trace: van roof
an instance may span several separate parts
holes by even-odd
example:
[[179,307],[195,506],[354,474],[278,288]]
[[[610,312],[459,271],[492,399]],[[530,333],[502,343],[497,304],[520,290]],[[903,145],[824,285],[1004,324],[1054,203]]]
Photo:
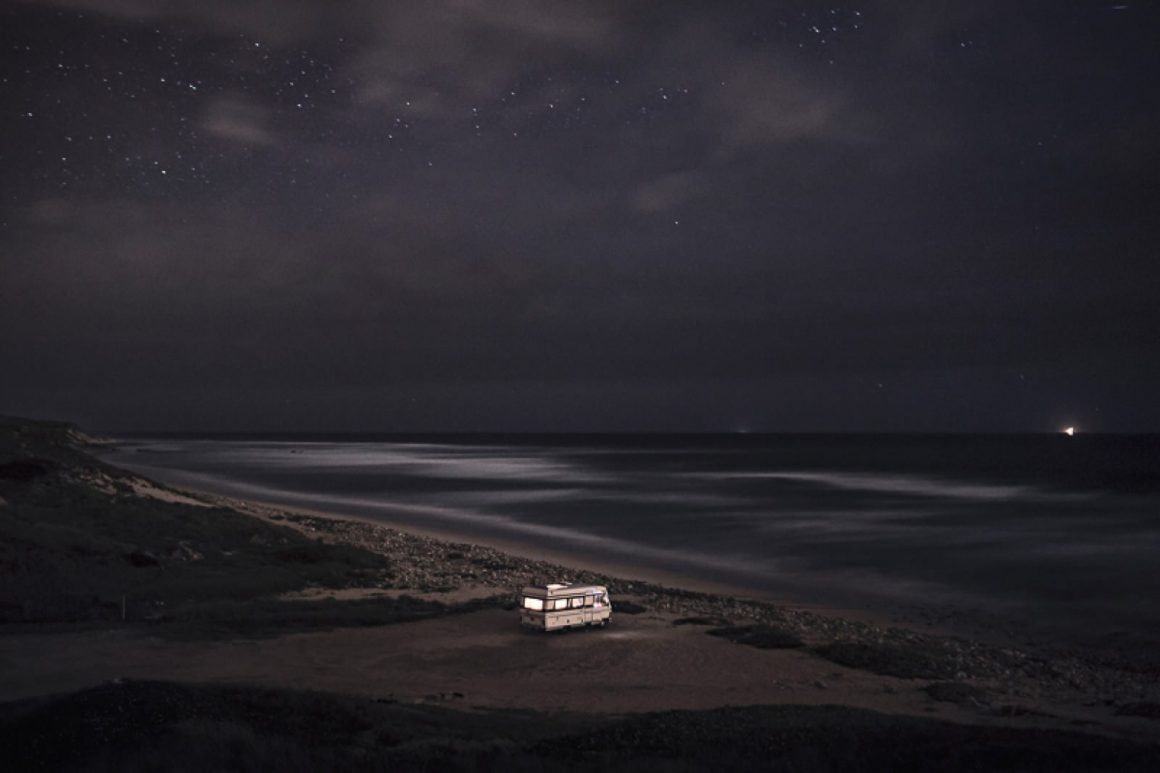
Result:
[[541,586],[528,586],[523,589],[523,594],[536,597],[553,598],[563,596],[571,596],[592,593],[607,593],[606,586],[592,585],[575,585],[567,583],[555,583]]

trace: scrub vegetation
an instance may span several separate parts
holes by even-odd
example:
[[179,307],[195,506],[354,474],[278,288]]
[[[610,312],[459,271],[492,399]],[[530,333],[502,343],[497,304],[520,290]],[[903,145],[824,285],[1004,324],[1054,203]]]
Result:
[[0,621],[9,631],[48,625],[59,627],[147,626],[155,634],[180,637],[253,636],[340,626],[378,625],[479,608],[481,602],[454,606],[406,597],[344,600],[279,601],[280,594],[307,589],[390,586],[394,574],[388,557],[357,546],[324,542],[296,530],[199,502],[95,460],[79,447],[90,440],[68,424],[0,419],[0,566],[4,579],[0,597]]

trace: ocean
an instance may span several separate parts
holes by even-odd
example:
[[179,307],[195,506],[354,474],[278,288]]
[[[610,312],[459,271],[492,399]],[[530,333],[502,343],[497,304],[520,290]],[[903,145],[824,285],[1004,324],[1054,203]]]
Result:
[[458,533],[464,541],[491,539],[588,560],[650,569],[806,603],[858,606],[1028,633],[1065,633],[1087,640],[1160,641],[1160,436],[1059,435],[1045,435],[411,436],[126,437],[104,456],[110,462],[171,484],[291,506],[377,518],[400,525]]

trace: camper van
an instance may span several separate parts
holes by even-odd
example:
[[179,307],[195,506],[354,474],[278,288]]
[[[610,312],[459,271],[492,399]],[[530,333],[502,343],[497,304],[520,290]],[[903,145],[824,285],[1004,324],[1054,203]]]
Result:
[[610,620],[612,607],[606,586],[559,584],[549,584],[545,586],[533,586],[524,588],[521,595],[520,611],[522,625],[541,630],[557,630],[575,627],[582,628],[596,625],[604,627]]

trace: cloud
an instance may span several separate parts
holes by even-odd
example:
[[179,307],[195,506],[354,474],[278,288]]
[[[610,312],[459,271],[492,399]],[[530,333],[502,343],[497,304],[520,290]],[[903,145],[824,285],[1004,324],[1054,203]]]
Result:
[[[303,39],[327,27],[331,20],[344,17],[349,11],[334,4],[299,2],[290,4],[276,0],[248,0],[242,3],[231,0],[103,0],[23,0],[26,4],[71,8],[117,18],[139,21],[169,20],[195,24],[225,34],[245,33],[275,43],[286,43]],[[345,4],[350,11],[364,6],[363,2]]]
[[[131,325],[144,316],[160,323],[187,324],[190,317],[227,315],[286,322],[299,327],[302,308],[337,329],[344,320],[376,319],[398,332],[406,321],[470,317],[489,318],[517,312],[544,279],[538,255],[514,242],[477,244],[472,234],[402,196],[387,195],[348,210],[332,231],[287,227],[270,212],[255,209],[242,200],[183,205],[162,201],[43,199],[16,211],[14,219],[25,237],[9,251],[5,278],[16,297],[6,312],[82,330],[97,318],[105,325]],[[69,301],[54,305],[53,297]]]
[[721,132],[725,148],[736,148],[741,146],[778,144],[806,139],[848,142],[860,140],[860,133],[843,92],[833,87],[813,82],[800,73],[767,59],[750,58],[736,63],[720,88],[711,92],[710,108],[722,113]]
[[214,135],[231,141],[251,145],[269,145],[276,144],[276,140],[267,127],[267,111],[259,106],[235,96],[219,97],[210,103],[201,122],[202,128]]
[[524,39],[538,39],[555,46],[588,47],[607,38],[609,14],[615,12],[616,2],[545,2],[541,0],[509,0],[499,3],[488,0],[347,0],[341,3],[300,2],[288,3],[278,0],[252,0],[242,3],[231,0],[23,0],[27,4],[74,8],[126,19],[187,21],[227,33],[245,32],[281,42],[308,39],[325,30],[342,29],[357,37],[398,41],[421,29],[424,33],[413,49],[437,54],[439,40],[465,40],[470,32],[488,31]]
[[[193,205],[119,199],[93,200],[54,198],[35,202],[15,213],[25,235],[20,245],[13,248],[14,264],[9,279],[24,291],[26,311],[69,316],[95,312],[110,320],[142,308],[163,316],[202,301],[226,305],[250,297],[262,288],[270,292],[286,292],[301,278],[303,246],[290,235],[278,232],[241,207],[225,203]],[[79,292],[76,303],[37,310],[39,304],[59,289],[66,296],[74,290]]]
[[[451,110],[465,110],[463,103],[494,96],[532,62],[555,62],[582,54],[609,50],[623,42],[617,22],[625,10],[616,2],[544,2],[540,0],[512,0],[497,3],[484,0],[414,0],[383,2],[356,0],[340,3],[287,3],[270,0],[201,0],[26,0],[34,4],[69,7],[139,22],[174,21],[200,26],[206,32],[228,38],[242,33],[270,45],[293,45],[341,39],[353,50],[345,73],[354,80],[362,104],[407,104],[411,116],[447,115]],[[237,127],[228,118],[223,125],[228,133]]]
[[544,64],[613,49],[620,39],[614,6],[594,3],[572,4],[534,2],[530,1],[495,3],[478,0],[454,0],[450,2],[382,4],[370,18],[374,28],[365,39],[349,70],[359,85],[359,96],[364,104],[406,105],[411,116],[442,116],[457,111],[462,116],[474,102],[495,98],[532,63]]
[[701,175],[692,171],[682,171],[664,175],[647,181],[636,188],[632,198],[632,204],[635,210],[644,213],[658,213],[676,208],[696,194]]
[[927,55],[931,47],[938,45],[943,38],[949,35],[962,37],[965,31],[973,28],[982,21],[1005,17],[1011,19],[1020,12],[1018,8],[990,0],[929,0],[922,3],[906,3],[885,7],[881,12],[885,23],[892,32],[892,42],[895,53],[904,56]]
[[795,50],[787,54],[784,48],[771,46],[756,48],[736,42],[737,30],[709,23],[716,17],[686,19],[684,23],[651,30],[641,49],[642,67],[654,82],[682,87],[697,104],[697,121],[693,124],[700,132],[698,139],[712,143],[716,161],[727,160],[743,150],[766,148],[804,140],[844,143],[864,142],[873,135],[874,120],[866,113],[866,106],[850,96],[854,83],[817,68],[815,57],[803,57]]

